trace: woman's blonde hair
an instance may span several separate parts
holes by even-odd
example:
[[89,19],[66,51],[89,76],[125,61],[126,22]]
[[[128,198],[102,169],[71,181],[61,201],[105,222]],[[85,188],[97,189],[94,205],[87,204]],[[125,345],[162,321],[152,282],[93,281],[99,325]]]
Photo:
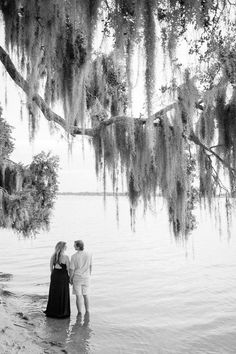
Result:
[[53,264],[55,264],[59,263],[60,259],[61,253],[65,248],[66,244],[66,242],[60,241],[56,244],[55,249],[55,251],[53,255]]

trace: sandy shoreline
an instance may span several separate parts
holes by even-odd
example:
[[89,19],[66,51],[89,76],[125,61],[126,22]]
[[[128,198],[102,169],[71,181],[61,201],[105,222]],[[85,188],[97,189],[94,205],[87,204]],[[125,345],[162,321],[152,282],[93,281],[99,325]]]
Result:
[[17,353],[34,353],[36,354],[45,352],[36,336],[34,338],[34,334],[31,328],[29,328],[33,326],[29,321],[26,315],[25,315],[16,308],[12,307],[12,303],[8,297],[4,295],[4,291],[5,290],[1,289],[0,294],[0,315],[1,319],[0,326],[0,354]]
[[[0,354],[37,354],[46,353],[50,354],[59,353],[68,353],[59,343],[51,342],[40,337],[37,331],[37,319],[27,315],[27,312],[21,312],[24,307],[23,300],[5,289],[4,282],[10,280],[10,275],[6,274],[0,273],[0,319]],[[40,319],[44,318],[42,313],[41,317]]]

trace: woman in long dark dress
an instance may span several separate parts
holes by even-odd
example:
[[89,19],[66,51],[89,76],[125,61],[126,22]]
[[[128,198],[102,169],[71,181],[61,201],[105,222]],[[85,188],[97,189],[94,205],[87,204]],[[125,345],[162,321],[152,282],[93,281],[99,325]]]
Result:
[[51,258],[50,262],[51,278],[49,292],[47,307],[45,311],[44,311],[47,317],[60,318],[66,318],[70,316],[70,303],[69,280],[69,271],[70,265],[68,256],[64,254],[66,247],[66,243],[61,241],[56,244],[55,251]]

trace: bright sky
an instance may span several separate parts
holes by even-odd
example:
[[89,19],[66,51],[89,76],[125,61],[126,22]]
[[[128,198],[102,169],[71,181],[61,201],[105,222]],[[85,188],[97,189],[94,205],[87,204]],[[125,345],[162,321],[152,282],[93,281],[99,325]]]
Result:
[[[36,134],[34,141],[30,142],[28,124],[28,118],[25,103],[25,96],[22,92],[8,75],[4,73],[3,66],[4,65],[0,64],[0,103],[3,108],[3,116],[10,125],[14,127],[12,135],[15,140],[15,149],[11,156],[12,160],[26,164],[30,163],[32,156],[37,154],[43,151],[58,155],[60,159],[60,163],[59,178],[60,184],[59,188],[60,192],[78,192],[87,191],[91,192],[102,191],[102,182],[97,181],[95,170],[95,162],[93,149],[88,142],[88,137],[76,137],[73,141],[73,146],[72,153],[70,153],[67,141],[63,129],[59,129],[55,134],[50,134],[49,124],[41,113],[39,121],[39,128]],[[24,113],[21,116],[21,107]]]

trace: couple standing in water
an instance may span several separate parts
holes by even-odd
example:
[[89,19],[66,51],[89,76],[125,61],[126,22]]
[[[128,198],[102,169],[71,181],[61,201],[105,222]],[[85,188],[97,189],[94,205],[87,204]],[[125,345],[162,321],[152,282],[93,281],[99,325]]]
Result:
[[90,278],[92,270],[92,258],[90,254],[84,250],[84,244],[82,240],[74,241],[74,247],[77,252],[71,256],[71,262],[65,253],[66,247],[66,243],[61,241],[56,244],[55,251],[50,260],[51,279],[50,283],[48,301],[46,310],[44,311],[47,317],[60,318],[66,318],[70,316],[70,295],[69,284],[73,285],[73,292],[76,296],[76,304],[78,312],[78,316],[82,314],[82,308],[84,304],[85,314],[89,314],[89,299],[88,295]]

